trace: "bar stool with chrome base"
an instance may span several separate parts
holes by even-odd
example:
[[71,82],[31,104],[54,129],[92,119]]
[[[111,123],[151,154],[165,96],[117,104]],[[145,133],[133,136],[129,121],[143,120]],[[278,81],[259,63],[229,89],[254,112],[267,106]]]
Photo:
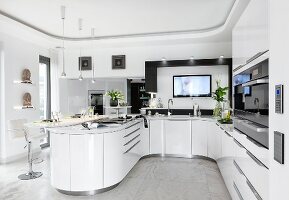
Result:
[[42,133],[38,134],[30,134],[24,124],[28,122],[27,121],[26,119],[20,119],[16,120],[10,120],[8,123],[8,130],[11,134],[11,137],[14,138],[19,138],[24,137],[27,144],[26,144],[24,148],[28,147],[28,160],[29,170],[26,174],[22,174],[17,177],[21,180],[28,180],[38,178],[41,176],[42,176],[42,172],[34,172],[32,169],[32,165],[33,161],[31,148],[32,146],[32,141],[35,140],[39,140],[45,137],[46,137],[46,135]]

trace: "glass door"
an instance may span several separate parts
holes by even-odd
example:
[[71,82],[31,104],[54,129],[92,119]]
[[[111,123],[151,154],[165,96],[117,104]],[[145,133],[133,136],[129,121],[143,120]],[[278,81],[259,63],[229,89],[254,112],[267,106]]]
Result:
[[[51,97],[50,84],[50,59],[46,57],[40,55],[39,60],[39,102],[40,118],[41,120],[46,119],[50,119],[51,117],[51,100],[50,95]],[[48,137],[43,140],[40,144],[41,148],[48,147],[49,145],[49,134],[48,132]]]

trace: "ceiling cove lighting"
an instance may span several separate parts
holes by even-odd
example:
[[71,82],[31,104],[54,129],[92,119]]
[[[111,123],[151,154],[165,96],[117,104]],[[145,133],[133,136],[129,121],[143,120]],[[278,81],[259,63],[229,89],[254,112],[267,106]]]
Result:
[[166,58],[164,57],[163,56],[161,60],[163,61],[166,61]]
[[[83,79],[82,72],[82,68],[80,60],[81,58],[81,54],[82,56],[81,51],[81,45],[79,50],[80,54],[79,59],[79,64],[80,74],[78,79],[80,80],[78,81],[82,81]],[[78,26],[79,30],[79,36],[81,36],[82,24],[82,20],[83,19],[79,18],[78,22],[79,28]]]
[[[94,68],[94,56],[92,56],[92,83],[95,83]],[[93,28],[91,28],[91,38],[93,39],[95,35],[95,29]],[[95,44],[93,42],[92,42],[92,44]],[[91,45],[93,46],[95,45],[93,45]]]
[[222,55],[218,58],[223,59],[224,57],[224,55]]
[[192,56],[188,59],[193,60],[194,60],[194,56]]
[[64,24],[65,20],[65,8],[66,10],[65,6],[61,6],[61,11],[62,27],[63,28],[62,31],[62,53],[63,69],[61,74],[61,78],[65,78],[66,77],[65,66],[65,62],[64,47],[64,26],[65,22]]

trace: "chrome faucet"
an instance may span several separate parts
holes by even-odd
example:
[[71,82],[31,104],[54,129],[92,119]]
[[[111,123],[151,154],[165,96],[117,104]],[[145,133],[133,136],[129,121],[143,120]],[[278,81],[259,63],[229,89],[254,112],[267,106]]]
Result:
[[173,106],[173,101],[174,100],[170,99],[168,101],[168,115],[169,117],[172,113],[170,111],[170,102]]

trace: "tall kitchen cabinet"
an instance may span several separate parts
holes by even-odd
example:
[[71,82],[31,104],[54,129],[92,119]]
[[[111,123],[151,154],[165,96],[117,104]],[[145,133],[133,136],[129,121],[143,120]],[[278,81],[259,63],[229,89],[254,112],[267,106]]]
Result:
[[233,30],[232,35],[232,48],[233,66],[233,70],[240,66],[244,65],[248,63],[253,59],[261,55],[269,49],[269,28],[268,0],[253,0],[249,2],[247,7],[236,24]]

